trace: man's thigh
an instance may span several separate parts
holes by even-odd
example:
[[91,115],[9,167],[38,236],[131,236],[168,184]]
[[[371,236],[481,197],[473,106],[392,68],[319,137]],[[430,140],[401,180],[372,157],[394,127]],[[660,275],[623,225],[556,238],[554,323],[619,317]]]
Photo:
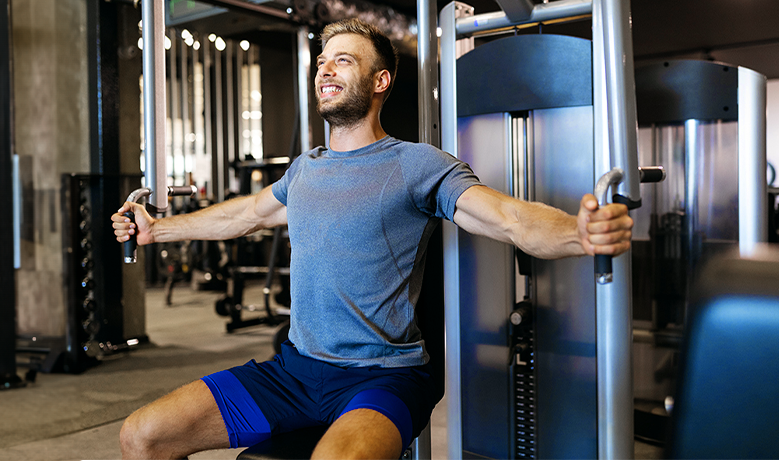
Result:
[[333,423],[317,445],[312,455],[312,459],[399,459],[403,450],[402,438],[396,424],[383,414],[374,410],[363,408],[359,408],[343,414]]
[[122,430],[122,445],[124,458],[176,458],[207,449],[227,448],[229,444],[228,435],[218,407],[209,389],[203,381],[194,381],[143,407],[128,417]]

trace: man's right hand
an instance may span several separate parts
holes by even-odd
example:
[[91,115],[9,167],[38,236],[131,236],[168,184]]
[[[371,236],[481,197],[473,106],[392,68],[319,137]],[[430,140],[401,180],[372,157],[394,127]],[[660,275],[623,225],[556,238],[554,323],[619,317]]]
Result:
[[[130,239],[130,235],[136,235],[136,240],[138,245],[146,245],[154,242],[151,229],[156,220],[148,214],[143,205],[131,202],[125,202],[121,208],[111,216],[112,224],[117,242],[124,242]],[[128,211],[132,211],[135,215],[135,220],[134,224],[128,217],[122,215]]]

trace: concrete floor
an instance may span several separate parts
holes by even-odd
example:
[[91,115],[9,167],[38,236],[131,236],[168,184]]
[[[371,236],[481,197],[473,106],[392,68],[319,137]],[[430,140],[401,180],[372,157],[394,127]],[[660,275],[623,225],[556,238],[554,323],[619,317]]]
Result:
[[[272,356],[273,328],[263,326],[251,327],[227,335],[225,328],[226,319],[217,315],[214,310],[214,302],[221,294],[208,292],[195,292],[186,287],[176,288],[173,297],[173,306],[165,307],[163,290],[154,288],[147,291],[147,331],[152,343],[125,354],[120,354],[79,375],[39,374],[35,383],[25,388],[0,392],[0,461],[25,459],[38,460],[121,459],[118,437],[123,419],[137,408],[201,376],[253,359],[266,359]],[[446,434],[446,398],[437,407],[432,416],[432,459],[447,459]],[[189,459],[235,459],[242,449],[209,451],[195,454]],[[660,459],[662,453],[659,448],[636,442],[636,459]],[[261,299],[260,287],[248,287],[245,299]]]
[[[274,328],[263,326],[250,327],[228,334],[225,329],[226,319],[215,314],[214,303],[222,294],[209,292],[195,292],[183,286],[174,290],[173,306],[165,307],[163,290],[155,288],[147,290],[147,332],[152,344],[105,360],[99,365],[79,375],[55,374],[39,374],[34,384],[24,388],[0,392],[0,461],[28,459],[40,460],[121,459],[118,438],[123,419],[137,408],[175,389],[204,375],[255,359],[264,360],[272,357]],[[432,416],[433,459],[446,459],[445,401]],[[203,452],[195,455],[189,459],[235,459],[241,449]],[[244,299],[262,299],[260,287],[248,287]]]

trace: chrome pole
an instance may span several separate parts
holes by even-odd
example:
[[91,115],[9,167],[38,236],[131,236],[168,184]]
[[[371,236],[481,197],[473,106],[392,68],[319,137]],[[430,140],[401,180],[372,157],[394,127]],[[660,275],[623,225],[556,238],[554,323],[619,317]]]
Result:
[[524,24],[566,18],[588,14],[592,12],[592,0],[561,0],[548,3],[536,4],[528,17],[522,20],[513,21],[502,11],[461,18],[456,21],[456,30],[458,37],[469,36],[479,32],[484,32]]
[[[445,375],[445,393],[447,397],[447,459],[460,459],[462,455],[462,425],[461,340],[460,308],[459,233],[457,226],[450,222],[444,220],[443,226],[444,260],[444,290],[446,370]],[[457,18],[473,15],[473,8],[463,3],[451,2],[443,8],[440,15],[440,26],[442,30],[440,59],[441,141],[442,150],[458,158],[457,131],[456,61],[459,55],[470,50],[473,43],[458,43],[456,33],[456,24]]]
[[766,155],[766,91],[767,83],[764,75],[743,67],[738,67],[738,147],[739,165],[738,170],[739,244],[741,257],[751,256],[758,242],[766,242],[768,238],[768,228],[765,210],[767,206]]
[[[599,176],[614,168],[620,168],[625,175],[617,190],[630,207],[641,206],[637,160],[637,119],[636,115],[629,0],[593,0],[593,53],[595,140],[595,174]],[[632,327],[632,284],[630,252],[613,259],[612,266],[614,277],[611,283],[596,285],[597,377],[597,407],[598,459],[630,459],[634,458],[633,435]]]
[[146,206],[151,212],[160,213],[166,211],[168,201],[166,190],[167,182],[165,136],[166,111],[165,106],[165,53],[164,42],[165,34],[164,1],[144,1],[142,5],[142,27],[143,51],[142,55],[143,77],[143,120],[145,144],[144,152],[145,162],[145,186],[153,192]]
[[427,143],[437,147],[441,146],[439,126],[438,106],[439,102],[438,61],[437,12],[436,2],[428,0],[417,0],[417,20],[418,32],[417,36],[418,76],[419,142]]
[[296,122],[300,124],[300,147],[302,153],[314,147],[311,144],[311,133],[309,111],[309,89],[311,85],[311,55],[309,33],[308,27],[302,25],[297,32],[297,67],[298,89],[298,99],[300,119]]

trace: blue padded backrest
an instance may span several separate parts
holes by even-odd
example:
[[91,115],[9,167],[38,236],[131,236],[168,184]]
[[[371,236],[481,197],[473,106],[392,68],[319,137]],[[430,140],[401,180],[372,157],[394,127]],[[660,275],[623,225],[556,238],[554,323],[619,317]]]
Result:
[[718,269],[706,272],[705,286],[714,287],[692,308],[682,356],[678,390],[672,416],[672,432],[669,456],[674,459],[779,459],[779,262],[733,260],[721,263]]

